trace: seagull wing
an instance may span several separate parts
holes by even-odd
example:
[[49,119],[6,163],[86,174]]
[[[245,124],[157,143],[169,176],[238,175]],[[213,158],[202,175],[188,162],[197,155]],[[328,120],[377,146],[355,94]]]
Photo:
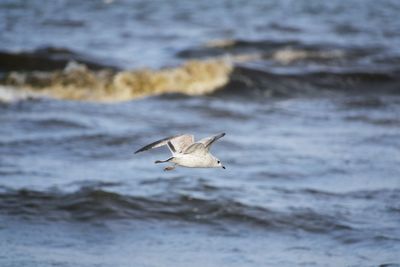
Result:
[[207,137],[198,141],[198,143],[202,143],[207,150],[208,151],[213,143],[224,136],[225,136],[225,133],[221,133],[210,137]]
[[141,148],[135,152],[135,154],[141,152],[166,145],[167,145],[170,150],[173,154],[176,153],[181,153],[188,147],[194,143],[194,139],[193,135],[184,134],[182,135],[178,135],[172,136],[156,141]]
[[182,152],[185,154],[190,154],[198,156],[202,156],[208,153],[208,151],[204,145],[203,143],[197,142],[195,143],[194,143],[188,147]]

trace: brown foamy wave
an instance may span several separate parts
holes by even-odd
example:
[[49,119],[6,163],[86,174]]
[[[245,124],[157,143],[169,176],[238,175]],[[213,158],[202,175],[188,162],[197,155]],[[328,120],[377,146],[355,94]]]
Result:
[[147,69],[128,71],[115,72],[111,70],[90,70],[84,65],[73,62],[69,63],[64,70],[60,71],[44,72],[12,72],[7,74],[3,80],[3,84],[31,94],[60,99],[91,101],[111,102],[126,101],[142,97],[171,93],[180,93],[188,95],[202,95],[214,92],[228,83],[230,74],[233,69],[231,61],[223,59],[208,59],[206,60],[191,60],[176,68],[167,68],[159,70],[151,70]]

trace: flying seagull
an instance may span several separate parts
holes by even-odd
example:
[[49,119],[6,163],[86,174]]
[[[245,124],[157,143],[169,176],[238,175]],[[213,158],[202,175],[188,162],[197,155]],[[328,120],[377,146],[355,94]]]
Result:
[[167,145],[173,156],[165,160],[158,160],[154,163],[162,163],[171,162],[175,164],[164,168],[165,171],[173,170],[177,165],[185,167],[196,168],[214,168],[221,167],[225,169],[220,160],[211,154],[209,150],[214,142],[224,136],[226,133],[221,133],[216,135],[202,139],[196,142],[194,140],[194,136],[187,134],[171,136],[154,142],[141,148],[135,152],[135,154],[140,152]]

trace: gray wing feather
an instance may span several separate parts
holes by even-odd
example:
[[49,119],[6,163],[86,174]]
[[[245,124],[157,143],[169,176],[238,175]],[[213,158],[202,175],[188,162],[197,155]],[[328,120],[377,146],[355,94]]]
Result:
[[[135,154],[141,152],[166,145],[170,142],[176,150],[177,152],[181,152],[182,151],[193,143],[193,135],[189,135],[186,134],[182,135],[177,135],[164,138],[160,140],[156,141],[141,148],[136,151]],[[173,153],[175,152],[170,149]]]
[[194,143],[188,147],[182,152],[185,154],[192,154],[203,155],[207,153],[208,153],[208,151],[204,145],[203,143]]
[[226,135],[224,134],[226,133],[222,133],[209,137],[202,139],[199,141],[197,142],[204,144],[205,148],[208,150],[209,150],[212,144],[216,141]]
[[183,151],[194,143],[194,136],[192,135],[182,135],[172,139],[171,142],[175,148],[177,154],[178,153],[182,153]]

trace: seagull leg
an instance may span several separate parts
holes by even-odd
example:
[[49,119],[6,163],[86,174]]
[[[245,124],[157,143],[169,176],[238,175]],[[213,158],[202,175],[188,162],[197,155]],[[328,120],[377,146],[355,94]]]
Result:
[[165,163],[171,161],[173,157],[170,158],[166,160],[156,160],[155,162],[156,164],[161,163]]
[[[164,171],[169,171],[175,169],[175,168],[177,164],[176,163],[172,166],[168,166],[164,168]],[[156,164],[160,163],[164,163],[169,162],[174,158],[172,157],[166,160],[159,160],[155,161]]]

